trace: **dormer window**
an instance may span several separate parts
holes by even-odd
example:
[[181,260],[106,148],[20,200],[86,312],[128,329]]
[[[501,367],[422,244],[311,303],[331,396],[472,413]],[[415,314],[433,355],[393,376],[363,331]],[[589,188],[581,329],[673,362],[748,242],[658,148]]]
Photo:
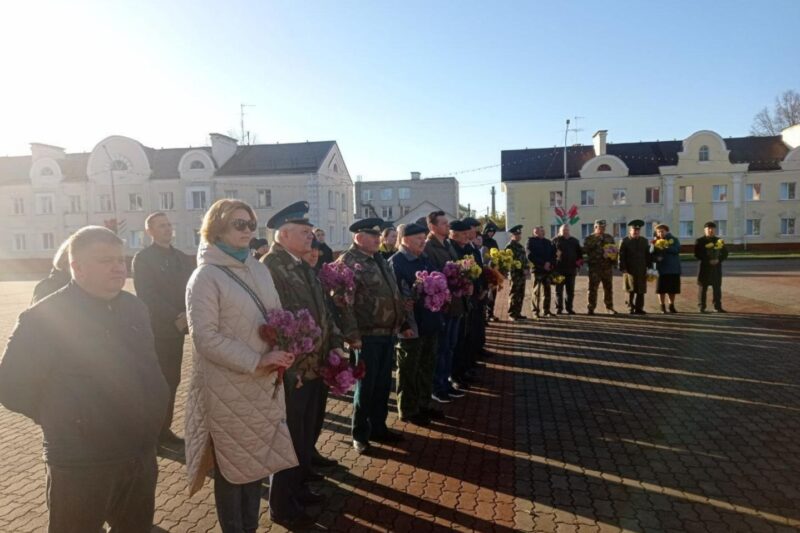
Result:
[[612,170],[609,164],[602,164],[597,167],[597,171],[599,172],[604,171],[610,171]]
[[54,172],[52,168],[50,167],[43,167],[40,172],[40,176],[53,176]]
[[112,162],[111,166],[111,170],[116,171],[126,171],[129,169],[128,164],[124,161],[117,159]]
[[704,145],[700,147],[699,152],[699,161],[709,161],[709,150],[708,146]]
[[199,160],[193,160],[190,165],[190,169],[193,170],[199,170],[204,169],[206,168],[203,162]]

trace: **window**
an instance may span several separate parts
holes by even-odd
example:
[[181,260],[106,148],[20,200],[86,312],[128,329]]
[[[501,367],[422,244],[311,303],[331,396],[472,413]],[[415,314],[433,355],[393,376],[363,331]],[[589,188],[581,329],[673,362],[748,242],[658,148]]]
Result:
[[328,192],[328,203],[329,209],[335,209],[335,198],[334,191],[330,190]]
[[624,238],[627,233],[627,224],[624,222],[613,223],[613,236],[616,238]]
[[398,198],[401,199],[410,199],[411,197],[411,189],[408,187],[400,187],[398,190]]
[[595,190],[581,190],[581,206],[595,206]]
[[680,237],[693,237],[693,221],[679,221],[679,233]]
[[346,227],[342,227],[342,231],[341,238],[342,236],[341,242],[343,243],[347,243],[348,241],[348,228]]
[[719,236],[723,236],[727,235],[727,220],[716,220],[714,221],[717,227],[716,230],[716,234]]
[[238,191],[236,190],[225,190],[224,193],[224,198],[229,199],[237,199],[238,197]]
[[257,198],[257,208],[267,208],[272,206],[271,191],[270,189],[259,189],[257,192],[258,197]]
[[43,214],[53,214],[54,210],[54,195],[50,194],[36,194],[36,214],[42,215]]
[[190,192],[188,209],[193,210],[205,210],[207,207],[207,195],[205,190],[191,190]]
[[25,210],[24,207],[24,198],[15,197],[13,200],[13,215],[24,215]]
[[627,202],[627,190],[624,188],[616,188],[612,190],[612,205],[625,205]]
[[411,211],[411,206],[401,206],[401,217],[404,217],[408,215]]
[[647,187],[645,193],[645,204],[660,204],[660,187]]
[[114,160],[111,165],[111,170],[116,171],[126,171],[129,169],[128,164],[124,161],[117,159],[119,160]]
[[727,185],[713,185],[712,190],[712,201],[719,202],[723,202],[727,201]]
[[679,186],[679,203],[693,203],[693,185],[688,185],[686,186]]
[[593,233],[594,229],[593,228],[593,224],[591,223],[585,223],[581,224],[581,235],[582,239],[584,239]]
[[796,218],[781,218],[781,235],[795,235],[795,224]]
[[143,247],[144,237],[144,232],[141,230],[133,230],[129,232],[130,238],[129,237],[128,247],[132,249],[139,249]]
[[159,202],[160,210],[165,211],[174,210],[174,196],[173,192],[161,192],[159,195]]
[[558,234],[559,225],[555,224],[551,224],[550,227],[550,239],[555,238]]
[[202,161],[198,160],[193,160],[190,165],[190,169],[192,170],[196,170],[205,169],[205,165]]
[[55,239],[53,233],[42,233],[42,250],[51,250],[55,248]]
[[649,238],[654,235],[653,224],[652,222],[646,222],[642,234],[644,237]]
[[389,188],[385,188],[381,190],[381,192],[380,196],[381,200],[391,200],[392,198],[393,193],[393,189]]
[[42,168],[40,172],[40,176],[53,176],[54,172],[52,168],[48,166]]
[[562,206],[563,202],[563,191],[551,191],[549,194],[549,204],[551,207]]
[[332,239],[334,235],[334,227],[333,225],[329,225],[329,230],[327,234],[331,236]]
[[709,161],[709,150],[708,146],[704,145],[700,147],[698,155],[699,159],[699,161]]
[[393,216],[393,213],[392,206],[382,206],[382,218],[385,220],[391,220]]
[[14,236],[13,247],[14,251],[22,251],[26,250],[26,236],[23,234],[15,234]]
[[98,212],[112,212],[112,205],[111,196],[108,194],[101,194],[98,198]]
[[362,189],[362,201],[364,202],[368,202],[372,201],[372,190],[368,189],[364,189],[363,191]]
[[785,182],[780,184],[780,200],[796,200],[796,182]]
[[69,213],[80,213],[82,210],[82,203],[80,195],[69,195]]
[[746,184],[746,200],[751,201],[761,201],[761,184],[760,183],[756,184]]
[[367,206],[363,208],[363,218],[368,218],[370,217],[372,212],[372,208],[368,206]]
[[760,224],[761,220],[759,219],[747,219],[746,224],[746,234],[749,236],[760,236],[761,234]]
[[609,164],[602,164],[598,166],[597,171],[601,172],[604,171],[610,171],[612,170]]
[[129,211],[144,211],[143,200],[142,195],[138,193],[129,193]]

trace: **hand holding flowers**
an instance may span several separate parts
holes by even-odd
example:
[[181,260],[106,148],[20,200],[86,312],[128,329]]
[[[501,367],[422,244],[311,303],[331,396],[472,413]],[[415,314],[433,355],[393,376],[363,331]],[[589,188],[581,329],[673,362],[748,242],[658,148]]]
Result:
[[328,385],[333,393],[339,395],[344,395],[354,386],[356,382],[364,377],[366,370],[364,360],[361,361],[354,367],[350,364],[348,356],[340,349],[337,348],[329,352],[320,371],[325,384]]
[[[281,309],[274,309],[267,312],[265,323],[260,326],[258,330],[260,338],[272,348],[287,352],[292,355],[292,363],[285,365],[265,366],[268,371],[276,370],[277,376],[273,397],[277,395],[277,390],[282,383],[285,369],[295,361],[314,352],[317,342],[321,335],[321,331],[310,312],[306,309],[302,309],[294,313],[290,311]],[[275,356],[276,360],[284,360],[283,357]]]
[[603,257],[608,260],[614,262],[617,260],[619,254],[619,250],[616,244],[611,243],[603,245]]
[[522,263],[514,258],[513,251],[509,249],[505,250],[500,250],[496,248],[492,248],[490,251],[490,264],[499,270],[503,275],[507,275],[512,269],[518,269],[522,268]]
[[413,291],[418,297],[423,298],[423,303],[425,308],[433,312],[441,311],[444,306],[450,301],[451,297],[447,279],[443,273],[435,271],[431,272],[425,271],[420,271],[416,273],[416,280],[413,287]]

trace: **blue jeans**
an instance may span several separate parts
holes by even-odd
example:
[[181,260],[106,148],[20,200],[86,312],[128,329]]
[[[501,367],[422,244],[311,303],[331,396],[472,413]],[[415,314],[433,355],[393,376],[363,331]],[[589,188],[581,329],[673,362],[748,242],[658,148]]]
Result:
[[352,423],[352,435],[353,439],[362,443],[368,443],[370,436],[381,435],[387,431],[386,422],[388,414],[388,403],[392,385],[392,369],[395,351],[395,336],[362,336],[362,349],[356,353],[356,361],[364,361],[366,369],[365,377],[356,384],[354,394],[354,405]]
[[445,328],[439,333],[437,355],[436,368],[434,376],[434,393],[438,395],[446,394],[450,389],[449,379],[452,372],[453,354],[458,342],[460,327],[461,317],[447,317],[445,323]]
[[234,484],[227,481],[219,472],[219,468],[214,468],[214,490],[216,510],[222,533],[239,533],[255,531],[258,527],[262,480],[244,484]]

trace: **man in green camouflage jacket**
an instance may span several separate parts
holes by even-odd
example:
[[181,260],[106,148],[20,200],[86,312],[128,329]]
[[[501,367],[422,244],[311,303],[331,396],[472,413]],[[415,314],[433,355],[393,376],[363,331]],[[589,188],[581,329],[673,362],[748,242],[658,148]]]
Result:
[[608,314],[616,314],[613,305],[613,267],[617,260],[617,256],[609,257],[605,252],[604,245],[615,245],[614,238],[605,232],[606,220],[595,220],[594,225],[594,233],[586,237],[583,247],[588,267],[589,284],[588,293],[588,314],[592,315],[597,305],[598,287],[602,283],[604,294],[604,303]]
[[519,225],[510,228],[511,241],[507,244],[506,249],[512,251],[514,255],[514,259],[520,262],[520,268],[512,268],[510,272],[511,276],[510,301],[508,309],[509,319],[512,321],[525,320],[527,317],[521,314],[525,291],[527,277],[529,273],[527,255],[524,247],[520,243],[523,226]]
[[354,244],[336,260],[353,269],[355,276],[355,286],[354,304],[343,309],[339,317],[339,324],[347,343],[357,351],[357,361],[364,361],[367,373],[357,384],[355,389],[352,428],[353,445],[358,453],[364,453],[370,449],[369,441],[392,443],[402,440],[401,434],[387,429],[388,404],[391,388],[396,336],[405,317],[404,304],[393,273],[389,265],[379,252],[381,219],[371,218],[357,221],[349,227],[354,234]]

